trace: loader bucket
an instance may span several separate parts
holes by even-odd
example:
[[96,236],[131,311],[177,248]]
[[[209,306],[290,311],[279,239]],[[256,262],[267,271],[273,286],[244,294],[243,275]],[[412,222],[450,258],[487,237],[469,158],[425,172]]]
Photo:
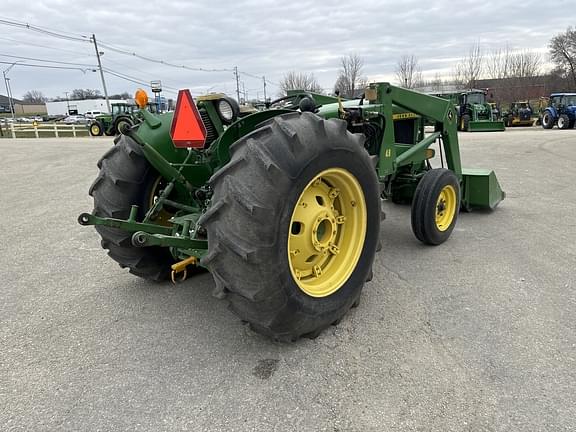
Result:
[[469,121],[469,132],[479,132],[500,131],[504,131],[505,129],[504,123],[501,121]]
[[463,176],[462,189],[462,208],[467,211],[475,209],[493,209],[504,199],[505,195],[500,186],[495,174],[493,170],[477,169],[462,169]]

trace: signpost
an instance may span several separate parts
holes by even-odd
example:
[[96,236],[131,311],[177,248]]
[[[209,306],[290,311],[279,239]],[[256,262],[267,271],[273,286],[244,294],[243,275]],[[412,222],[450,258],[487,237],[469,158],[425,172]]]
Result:
[[154,80],[150,82],[151,88],[151,90],[154,94],[157,107],[157,112],[160,113],[161,111],[161,101],[160,94],[162,91],[162,85],[160,80]]

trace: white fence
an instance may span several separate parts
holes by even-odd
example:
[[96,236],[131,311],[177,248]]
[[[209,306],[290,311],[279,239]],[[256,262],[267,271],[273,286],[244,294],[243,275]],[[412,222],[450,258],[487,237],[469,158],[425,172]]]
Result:
[[5,136],[10,136],[13,138],[26,138],[65,137],[90,136],[89,131],[87,126],[82,124],[45,123],[20,124],[11,123],[2,127]]

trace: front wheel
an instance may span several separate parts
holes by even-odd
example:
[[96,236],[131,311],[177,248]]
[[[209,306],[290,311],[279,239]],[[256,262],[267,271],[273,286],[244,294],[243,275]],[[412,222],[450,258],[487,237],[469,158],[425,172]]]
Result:
[[89,130],[91,136],[100,136],[103,134],[103,130],[102,126],[99,122],[95,121],[90,125]]
[[369,156],[363,147],[363,136],[353,135],[346,130],[346,123],[339,120],[323,120],[312,113],[292,113],[273,118],[257,130],[236,142],[231,148],[231,161],[213,176],[210,182],[214,191],[211,207],[199,222],[207,228],[209,250],[201,263],[209,268],[221,293],[226,293],[231,309],[255,330],[278,340],[294,340],[302,336],[314,337],[331,324],[338,322],[358,300],[365,281],[369,278],[379,237],[380,219],[380,201],[377,177]]
[[446,241],[450,236],[456,223],[460,205],[460,188],[458,179],[452,171],[444,168],[429,170],[422,178],[417,187],[412,201],[411,214],[412,229],[417,239],[426,244],[438,245]]
[[551,111],[545,111],[542,116],[541,120],[541,124],[544,129],[552,129],[554,125],[554,118],[550,112]]

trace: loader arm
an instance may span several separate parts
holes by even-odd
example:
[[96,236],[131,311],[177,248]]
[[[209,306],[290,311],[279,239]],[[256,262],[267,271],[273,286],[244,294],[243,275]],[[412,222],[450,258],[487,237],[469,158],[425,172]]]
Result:
[[452,170],[461,181],[462,179],[462,171],[457,132],[457,117],[452,103],[448,100],[394,86],[388,83],[377,83],[369,88],[376,91],[375,99],[382,107],[383,114],[387,125],[393,124],[392,104],[398,106],[421,116],[435,121],[435,132],[412,146],[413,147],[399,155],[395,144],[394,127],[386,127],[384,131],[379,161],[379,174],[381,178],[396,172],[398,168],[418,160],[417,155],[434,143],[437,138],[441,138],[443,148],[448,168]]

